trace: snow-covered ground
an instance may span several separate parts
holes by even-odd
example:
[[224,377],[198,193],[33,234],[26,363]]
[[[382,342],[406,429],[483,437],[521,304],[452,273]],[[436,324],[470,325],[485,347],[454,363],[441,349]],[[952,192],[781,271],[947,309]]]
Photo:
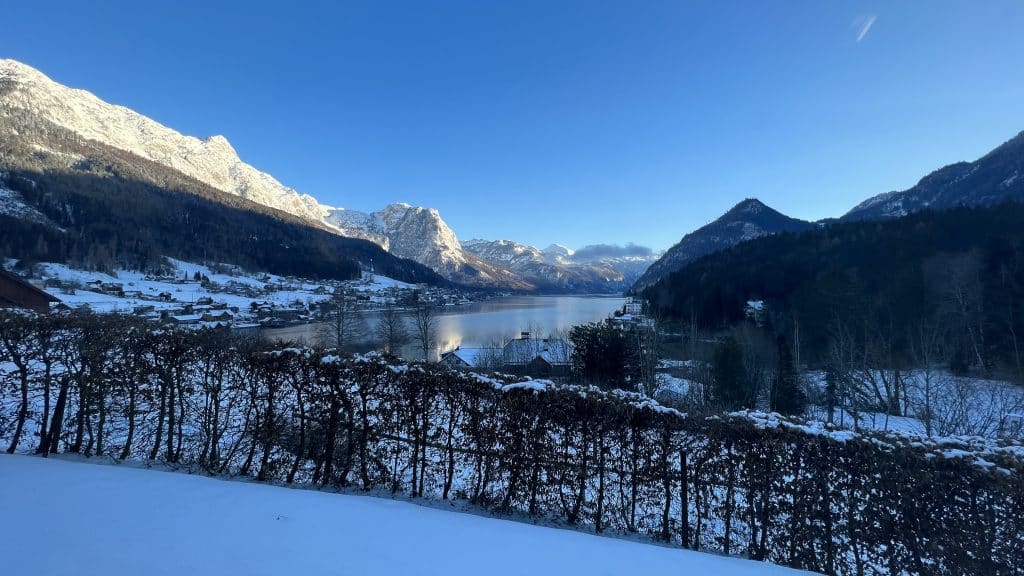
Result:
[[[231,273],[219,273],[204,265],[168,259],[174,268],[173,277],[152,277],[136,271],[117,270],[114,275],[71,268],[63,264],[45,263],[37,267],[43,279],[78,285],[73,294],[56,286],[48,287],[47,291],[72,308],[87,305],[96,312],[130,312],[138,306],[153,306],[156,311],[177,309],[205,297],[247,311],[253,303],[269,303],[277,307],[287,307],[296,303],[309,304],[328,299],[335,286],[339,284],[357,293],[369,293],[371,303],[383,303],[383,297],[380,293],[386,289],[412,290],[415,286],[379,275],[367,274],[362,280],[340,283],[286,278],[270,274],[249,273],[237,268]],[[90,289],[90,283],[96,281],[121,285],[128,295],[123,297]],[[192,279],[197,272],[211,282],[205,286]],[[158,300],[159,294],[170,294],[170,300]],[[248,289],[248,293],[242,290],[233,290],[231,286]],[[187,277],[187,283],[180,280]]]
[[[901,375],[905,384],[906,392],[901,401],[904,416],[894,416],[868,409],[854,410],[837,408],[833,415],[833,422],[845,428],[888,431],[914,435],[928,435],[928,420],[930,414],[931,436],[981,436],[990,438],[1002,436],[1017,437],[1024,435],[1024,388],[1011,382],[955,375],[944,369],[908,370]],[[803,375],[805,385],[811,393],[821,399],[826,385],[824,371],[811,371]],[[817,420],[828,420],[828,410],[819,404],[808,407],[807,417]],[[868,378],[861,373],[862,386],[868,390]]]
[[707,574],[726,576],[808,574],[772,565],[437,509],[379,498],[333,494],[118,466],[4,455],[0,457],[0,544],[4,574],[133,576],[139,574],[185,575],[278,574],[501,576],[556,574],[560,576]]

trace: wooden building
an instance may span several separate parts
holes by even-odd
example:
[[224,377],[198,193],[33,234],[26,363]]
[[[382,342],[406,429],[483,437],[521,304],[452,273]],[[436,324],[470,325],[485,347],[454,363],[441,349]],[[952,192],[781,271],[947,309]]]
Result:
[[0,308],[18,308],[29,309],[41,312],[49,311],[51,302],[60,302],[57,298],[10,272],[0,269]]

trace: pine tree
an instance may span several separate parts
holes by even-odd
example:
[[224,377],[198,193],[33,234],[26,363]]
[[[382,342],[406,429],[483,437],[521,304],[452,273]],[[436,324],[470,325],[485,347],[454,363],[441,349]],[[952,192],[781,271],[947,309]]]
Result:
[[772,411],[787,415],[802,415],[806,407],[807,400],[804,393],[800,387],[792,353],[789,345],[785,337],[781,335],[777,338],[778,359],[776,373],[773,379],[770,398],[770,407]]
[[714,353],[712,369],[713,377],[713,393],[714,399],[722,408],[730,410],[753,406],[755,393],[753,383],[747,378],[744,367],[743,351],[738,341],[730,336],[717,347]]

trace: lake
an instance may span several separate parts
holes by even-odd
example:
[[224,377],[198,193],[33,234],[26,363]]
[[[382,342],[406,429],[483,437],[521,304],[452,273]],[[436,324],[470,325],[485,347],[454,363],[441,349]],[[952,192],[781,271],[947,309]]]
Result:
[[[441,353],[460,347],[475,347],[490,346],[517,336],[523,331],[538,332],[545,336],[553,332],[566,330],[575,325],[602,320],[624,305],[625,299],[620,297],[582,296],[512,296],[443,309],[437,316],[437,345],[433,354],[435,360]],[[321,341],[322,324],[305,324],[263,331],[264,336],[271,339],[295,340],[311,344]],[[368,336],[353,344],[354,350],[370,350],[376,345],[373,337],[377,314],[369,311],[365,316],[368,327]],[[422,354],[415,343],[410,343],[401,350],[401,355],[408,358],[419,358]],[[411,317],[407,323],[412,331]]]

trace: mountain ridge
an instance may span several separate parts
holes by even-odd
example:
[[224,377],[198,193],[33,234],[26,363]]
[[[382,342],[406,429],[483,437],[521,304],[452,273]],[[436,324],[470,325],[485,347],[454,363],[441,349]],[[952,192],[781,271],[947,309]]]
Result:
[[[536,268],[525,277],[523,269],[513,270],[499,260],[490,260],[463,249],[455,233],[435,209],[394,202],[375,212],[363,212],[330,206],[283,184],[270,175],[242,161],[228,139],[221,135],[199,138],[182,134],[129,108],[106,102],[88,91],[64,86],[32,67],[14,60],[0,58],[0,109],[29,115],[37,122],[58,127],[75,135],[165,166],[215,189],[297,217],[310,225],[347,237],[368,240],[401,258],[411,259],[432,269],[452,281],[469,286],[524,291],[573,291],[577,285],[602,286],[602,292],[619,289],[606,282],[607,271],[578,266],[572,273],[573,282],[564,282],[565,272],[559,268]],[[26,137],[15,130],[11,136]],[[46,148],[41,140],[32,144]]]
[[742,242],[763,236],[780,232],[797,232],[814,227],[813,223],[789,217],[769,207],[755,198],[748,198],[739,202],[715,220],[683,236],[681,240],[670,248],[640,276],[630,289],[631,293],[637,293],[659,281],[666,276],[684,267],[690,262],[701,257],[730,247]]
[[976,160],[955,162],[933,171],[922,178],[912,187],[906,190],[885,192],[869,198],[850,209],[840,220],[864,220],[900,217],[925,209],[949,209],[959,205],[976,206],[990,205],[1006,199],[1024,199],[1024,130]]

